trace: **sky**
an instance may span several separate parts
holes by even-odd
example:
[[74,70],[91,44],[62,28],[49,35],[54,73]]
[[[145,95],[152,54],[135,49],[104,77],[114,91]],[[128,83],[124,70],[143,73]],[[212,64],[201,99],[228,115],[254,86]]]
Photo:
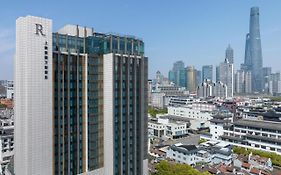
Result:
[[35,1],[31,0],[9,0],[2,3],[0,9],[0,79],[13,79],[13,61],[15,53],[15,22],[18,17],[29,15],[44,17],[49,18],[53,20],[53,32],[67,24],[77,24],[83,26],[93,27],[97,32],[112,32],[122,34],[134,35],[143,39],[145,43],[145,54],[149,59],[149,78],[154,77],[157,70],[161,71],[166,76],[175,61],[180,60],[184,61],[186,65],[193,65],[200,70],[202,66],[208,64],[217,65],[224,60],[225,50],[229,43],[234,50],[234,56],[235,68],[239,70],[240,64],[244,61],[245,39],[246,35],[249,30],[250,7],[257,6],[260,8],[260,22],[263,57],[264,66],[272,66],[274,71],[281,70],[281,0],[173,0],[90,0],[86,1],[62,0]]

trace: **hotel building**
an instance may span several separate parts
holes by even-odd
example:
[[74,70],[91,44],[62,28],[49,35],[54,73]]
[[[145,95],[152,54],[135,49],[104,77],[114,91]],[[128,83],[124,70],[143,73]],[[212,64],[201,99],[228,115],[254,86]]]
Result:
[[47,175],[54,174],[58,175],[63,174],[74,175],[78,174],[97,175],[119,175],[124,174],[137,175],[148,174],[147,169],[148,160],[147,155],[147,78],[148,60],[144,55],[144,45],[143,41],[134,37],[99,33],[93,29],[74,25],[67,25],[56,32],[52,32],[52,20],[33,16],[19,17],[16,22],[16,43],[15,78],[15,175],[27,175],[34,174]]

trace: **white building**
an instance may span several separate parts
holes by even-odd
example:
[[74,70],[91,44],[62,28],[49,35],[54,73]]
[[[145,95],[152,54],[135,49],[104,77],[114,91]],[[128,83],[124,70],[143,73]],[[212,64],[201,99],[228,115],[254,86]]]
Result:
[[213,86],[212,91],[213,89],[212,95],[216,97],[225,98],[229,97],[228,96],[228,89],[226,84],[225,84],[220,81],[219,81],[215,83],[213,83]]
[[7,81],[6,92],[6,98],[11,99],[15,98],[14,97],[14,82],[12,80],[8,80],[10,81]]
[[[16,144],[14,161],[15,163],[15,174],[29,175],[32,174],[44,174],[49,175],[53,173],[53,165],[52,161],[53,149],[53,102],[53,82],[49,73],[52,72],[52,20],[36,17],[28,16],[18,18],[16,22],[16,45],[15,76],[15,143]],[[45,62],[44,57],[50,58],[49,61]],[[46,65],[49,70],[43,70]]]
[[250,71],[238,70],[235,75],[235,92],[239,94],[239,93],[243,93],[247,94],[252,93],[251,80],[252,78],[251,73]]
[[11,158],[14,154],[14,123],[12,118],[10,119],[0,119],[0,159],[1,169],[0,174],[5,174],[3,173],[7,168],[8,163],[9,163]]
[[188,134],[188,130],[190,125],[189,120],[185,120],[182,118],[176,116],[166,115],[162,115],[164,116],[160,116],[156,119],[148,121],[148,127],[150,131],[150,134],[154,136],[155,137],[161,138],[162,137],[166,137],[174,139],[186,136]]
[[214,134],[212,138],[216,140],[219,139],[227,142],[233,145],[242,147],[247,148],[256,149],[281,154],[281,127],[280,122],[275,122],[259,120],[247,120],[243,119],[230,123],[225,123],[221,122],[211,121],[210,133]]
[[224,59],[226,60],[220,64],[219,69],[219,80],[224,84],[226,84],[227,88],[227,96],[229,97],[233,97],[234,83],[234,74],[233,63],[229,63],[228,59]]
[[170,115],[174,115],[188,118],[190,119],[194,119],[204,121],[208,121],[212,119],[212,113],[209,111],[200,110],[192,108],[193,107],[183,106],[168,106],[168,114]]
[[211,165],[215,165],[220,164],[222,163],[226,165],[230,165],[232,162],[232,151],[230,146],[221,142],[217,142],[209,141],[208,142],[201,144],[200,145],[196,147],[195,145],[184,145],[180,143],[173,145],[170,146],[167,151],[166,156],[168,158],[174,160],[179,163],[184,163],[190,165],[195,165],[198,163],[206,163]]
[[194,165],[198,162],[196,159],[196,155],[198,150],[196,146],[194,145],[183,145],[179,143],[180,144],[176,144],[169,147],[166,154],[166,157],[170,159],[174,160],[179,163],[184,163],[190,165]]

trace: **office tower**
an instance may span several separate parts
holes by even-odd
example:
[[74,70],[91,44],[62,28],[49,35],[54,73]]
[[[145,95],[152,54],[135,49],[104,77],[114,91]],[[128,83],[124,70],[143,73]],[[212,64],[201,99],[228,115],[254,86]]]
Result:
[[186,82],[187,82],[186,86],[188,91],[191,92],[191,93],[196,91],[196,85],[197,85],[196,81],[197,75],[196,77],[197,70],[193,67],[195,66],[187,66],[186,69],[186,78],[187,78]]
[[234,96],[233,95],[233,91],[234,85],[233,81],[234,76],[233,73],[234,75],[233,68],[233,64],[229,63],[227,59],[225,59],[225,61],[220,64],[219,69],[219,78],[221,82],[227,86],[227,94],[228,92],[227,96],[230,97]]
[[186,87],[186,69],[184,68],[185,69],[181,69],[178,71],[179,79],[178,86],[182,87]]
[[201,81],[202,77],[202,72],[200,70],[196,70],[196,86],[202,83],[202,79]]
[[262,83],[263,87],[263,91],[267,93],[269,92],[269,82],[270,76],[272,72],[272,68],[270,67],[263,67],[262,75],[263,79],[263,85]]
[[173,69],[169,71],[169,77],[168,77],[170,81],[175,83],[176,85],[181,86],[186,83],[181,80],[185,80],[186,79],[185,76],[184,71],[185,73],[185,69],[183,61],[178,61],[173,64]]
[[202,68],[202,80],[204,83],[205,79],[209,79],[209,80],[213,81],[213,66],[211,65],[204,65]]
[[249,71],[242,70],[238,70],[235,75],[235,92],[239,94],[247,94],[252,93],[251,82],[251,72]]
[[229,44],[225,52],[225,58],[229,60],[229,63],[233,64],[234,62],[234,52],[230,45],[231,44]]
[[216,66],[216,82],[220,81],[220,74],[219,69],[220,71],[220,66]]
[[263,83],[262,72],[263,62],[262,55],[261,40],[260,36],[259,17],[259,8],[257,7],[253,7],[251,8],[250,17],[250,23],[249,32],[246,36],[245,57],[243,68],[243,69],[251,71],[252,75],[252,85],[253,91],[262,91],[262,81]]
[[15,174],[25,175],[36,174],[44,175],[57,174],[66,174],[70,175],[83,174],[115,175],[120,174],[133,174],[138,175],[147,174],[147,81],[147,59],[144,55],[144,42],[136,38],[99,33],[90,28],[71,25],[67,25],[54,34],[52,30],[52,20],[38,17],[28,16],[18,18],[16,23],[15,97]]

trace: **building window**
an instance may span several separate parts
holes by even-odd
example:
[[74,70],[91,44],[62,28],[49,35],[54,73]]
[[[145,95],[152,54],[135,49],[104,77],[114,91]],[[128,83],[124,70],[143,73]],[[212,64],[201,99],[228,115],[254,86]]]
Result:
[[45,79],[48,79],[48,76],[45,76]]

